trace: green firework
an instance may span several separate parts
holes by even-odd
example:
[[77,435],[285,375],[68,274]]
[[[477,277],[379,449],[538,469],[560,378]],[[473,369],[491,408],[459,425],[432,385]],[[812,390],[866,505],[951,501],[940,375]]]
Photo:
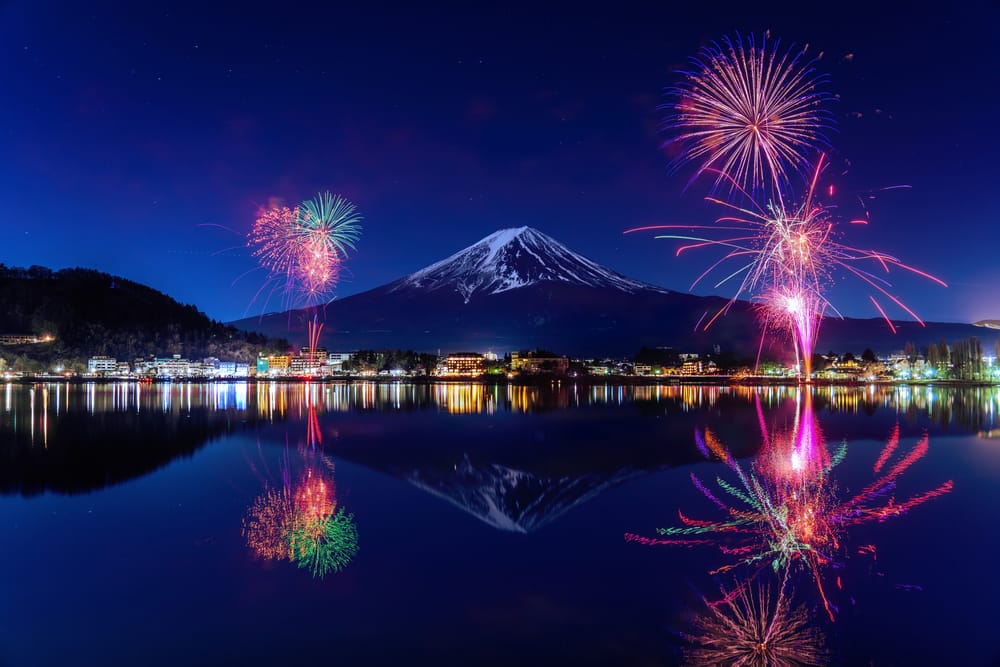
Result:
[[309,569],[315,577],[323,578],[330,573],[340,572],[352,561],[358,551],[358,532],[353,520],[353,516],[339,509],[321,518],[309,520],[301,519],[295,522],[288,536],[291,558],[300,568]]

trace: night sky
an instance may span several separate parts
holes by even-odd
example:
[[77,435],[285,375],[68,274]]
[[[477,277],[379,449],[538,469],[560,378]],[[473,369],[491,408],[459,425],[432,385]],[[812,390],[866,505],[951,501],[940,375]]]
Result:
[[[715,3],[604,3],[594,12],[577,3],[550,10],[464,3],[448,9],[326,2],[323,9],[289,3],[67,2],[15,1],[0,5],[0,127],[0,193],[3,203],[0,261],[13,266],[92,267],[151,285],[224,321],[242,317],[264,278],[243,243],[258,207],[276,198],[293,205],[321,190],[339,192],[356,203],[365,217],[363,237],[337,293],[341,297],[375,287],[434,262],[502,227],[531,225],[615,271],[680,291],[718,256],[710,251],[675,260],[674,242],[621,234],[628,227],[660,223],[706,224],[720,212],[703,200],[708,184],[687,185],[690,170],[672,174],[659,126],[664,88],[678,81],[677,69],[711,39],[768,29],[785,44],[808,44],[838,101],[830,105],[837,124],[824,183],[835,184],[844,218],[854,217],[856,194],[902,183],[913,188],[882,192],[869,202],[871,226],[843,225],[845,243],[887,251],[946,280],[949,288],[897,273],[896,292],[926,320],[963,321],[1000,317],[1000,205],[997,197],[1000,105],[997,4],[958,3],[921,14],[914,4],[750,3],[729,7]],[[846,316],[877,317],[858,282],[844,280],[831,297]]]

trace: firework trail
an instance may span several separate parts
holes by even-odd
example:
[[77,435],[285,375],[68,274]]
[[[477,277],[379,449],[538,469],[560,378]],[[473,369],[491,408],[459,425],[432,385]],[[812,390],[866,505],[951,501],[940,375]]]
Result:
[[[666,145],[680,148],[674,164],[696,163],[696,175],[714,174],[714,191],[726,191],[730,199],[706,198],[729,210],[713,226],[663,225],[627,230],[712,229],[711,234],[690,236],[669,234],[659,237],[690,241],[676,252],[713,245],[727,252],[692,284],[692,288],[709,274],[727,265],[715,288],[735,280],[740,283],[733,298],[703,325],[707,328],[743,295],[761,306],[765,331],[774,327],[789,334],[806,382],[810,381],[812,357],[821,322],[829,309],[839,315],[824,295],[838,270],[862,279],[874,292],[868,297],[894,332],[896,328],[876,296],[890,300],[923,325],[919,317],[889,291],[891,285],[880,273],[901,267],[944,285],[939,279],[904,264],[885,253],[846,246],[834,240],[831,212],[816,201],[815,193],[824,158],[820,151],[831,128],[830,113],[823,108],[831,96],[821,89],[826,79],[814,72],[815,59],[807,59],[806,50],[780,49],[778,43],[768,44],[769,35],[743,38],[738,34],[702,48],[677,86],[668,90],[671,100],[663,127],[673,135]],[[797,204],[794,189],[808,185],[806,196]],[[866,260],[876,264],[872,269],[863,266]],[[867,224],[867,217],[850,222]]]
[[275,206],[261,210],[248,236],[248,245],[269,276],[255,296],[254,301],[266,290],[270,294],[277,290],[283,293],[286,307],[291,308],[299,302],[312,311],[307,324],[308,347],[313,355],[318,347],[323,325],[319,320],[318,306],[329,301],[338,282],[343,263],[360,238],[362,217],[358,212],[356,206],[339,195],[324,192],[294,208]]
[[[656,225],[630,229],[626,233],[642,231],[702,230],[701,235],[666,233],[655,237],[685,241],[676,251],[677,255],[689,250],[707,247],[721,248],[725,253],[691,284],[692,289],[710,274],[718,271],[724,276],[713,285],[717,288],[738,281],[734,296],[701,327],[706,330],[742,296],[762,306],[765,328],[775,327],[790,333],[806,379],[811,376],[811,362],[821,322],[828,310],[840,314],[825,296],[828,287],[835,282],[835,272],[842,272],[859,279],[878,295],[891,301],[923,325],[923,321],[890,290],[893,286],[884,276],[893,268],[905,270],[944,286],[944,282],[883,252],[854,247],[838,242],[831,212],[816,200],[816,188],[825,160],[820,155],[805,199],[796,207],[779,200],[762,207],[754,202],[744,207],[711,196],[705,199],[726,209],[713,225]],[[892,323],[873,293],[870,298],[891,328]]]
[[825,79],[814,72],[814,59],[806,59],[806,49],[781,51],[777,42],[769,46],[766,34],[758,40],[752,35],[745,39],[737,34],[735,39],[724,38],[721,44],[714,42],[704,48],[691,61],[691,69],[679,72],[684,77],[681,83],[667,91],[672,102],[660,108],[669,111],[662,128],[674,135],[666,145],[677,144],[682,151],[674,164],[694,163],[698,165],[695,177],[710,171],[716,173],[715,188],[728,185],[723,173],[748,192],[770,192],[779,197],[793,175],[799,173],[820,147],[826,144],[825,135],[831,124],[830,115],[822,106],[831,96],[820,89]]

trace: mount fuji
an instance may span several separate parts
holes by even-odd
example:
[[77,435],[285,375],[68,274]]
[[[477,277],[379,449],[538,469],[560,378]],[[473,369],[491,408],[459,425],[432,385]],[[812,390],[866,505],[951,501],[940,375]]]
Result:
[[660,288],[633,280],[599,265],[569,249],[551,237],[529,227],[498,230],[471,246],[443,260],[418,271],[392,284],[389,292],[421,289],[429,291],[443,290],[458,292],[466,305],[476,295],[492,295],[548,282],[599,289],[610,289],[632,294],[645,290],[667,293]]
[[[679,293],[630,278],[576,253],[552,237],[528,226],[499,230],[451,256],[383,286],[334,301],[320,308],[319,318],[325,322],[321,344],[334,351],[392,348],[449,352],[543,348],[574,356],[632,356],[643,346],[669,346],[682,351],[705,353],[717,348],[750,359],[756,355],[761,336],[752,304],[737,301],[706,332],[697,324],[726,305],[728,299]],[[984,333],[984,329],[962,324],[929,324],[925,329],[913,322],[897,322],[898,335],[892,337],[883,319],[826,319],[821,329],[819,348],[860,351],[869,346],[882,353],[901,348],[906,340],[923,345],[943,337],[948,341]],[[267,314],[234,322],[237,327],[290,339],[295,344],[305,344],[306,311]],[[780,341],[782,351],[790,346]]]

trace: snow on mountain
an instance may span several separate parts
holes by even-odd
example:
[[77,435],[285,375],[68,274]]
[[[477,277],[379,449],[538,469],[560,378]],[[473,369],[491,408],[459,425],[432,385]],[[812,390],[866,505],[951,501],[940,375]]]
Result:
[[467,456],[443,477],[431,471],[414,471],[407,478],[410,483],[446,501],[499,530],[522,533],[529,533],[556,519],[586,501],[617,485],[640,474],[639,470],[627,469],[621,470],[610,476],[595,473],[582,475],[544,476],[498,464],[476,465]]
[[572,251],[551,237],[529,227],[500,230],[451,256],[416,272],[394,283],[389,292],[415,288],[430,291],[452,289],[458,292],[467,304],[475,293],[495,294],[542,282],[555,282],[599,288],[609,288],[630,294],[642,291],[667,292],[662,289],[627,277],[606,268]]

